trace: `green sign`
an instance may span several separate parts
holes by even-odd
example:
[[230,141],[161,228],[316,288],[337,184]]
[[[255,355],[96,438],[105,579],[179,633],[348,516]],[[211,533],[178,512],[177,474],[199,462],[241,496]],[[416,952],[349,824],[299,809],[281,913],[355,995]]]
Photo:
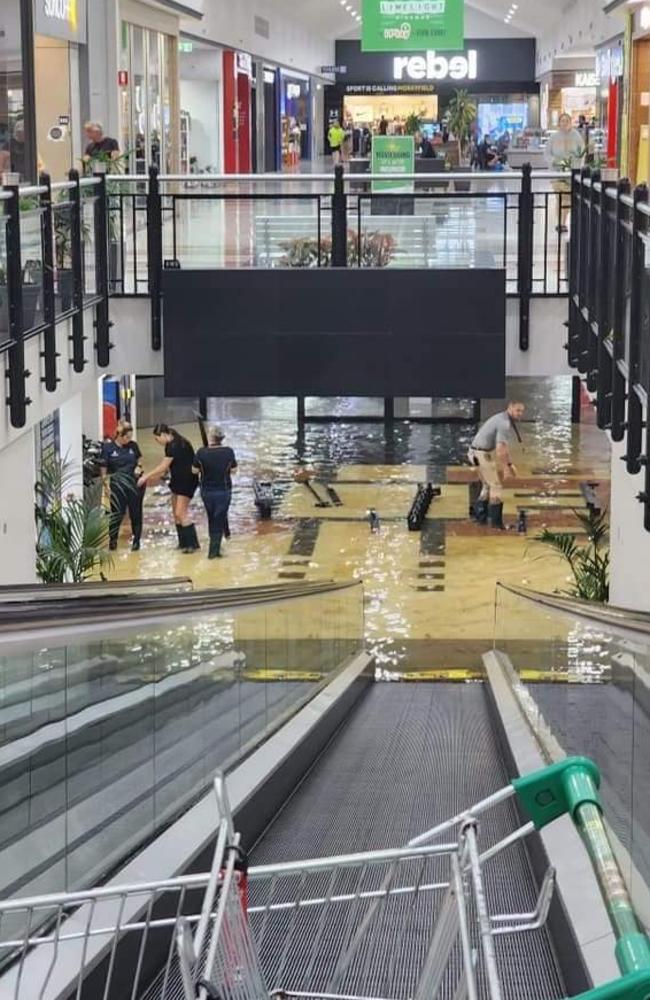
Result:
[[438,50],[458,50],[464,48],[464,0],[363,0],[362,39],[362,51],[421,51],[430,48]]
[[[412,136],[375,136],[372,141],[372,174],[400,174],[409,175],[414,173],[414,140]],[[372,185],[372,193],[390,191],[394,192],[411,193],[414,189],[413,180],[396,178],[388,180],[373,180]]]

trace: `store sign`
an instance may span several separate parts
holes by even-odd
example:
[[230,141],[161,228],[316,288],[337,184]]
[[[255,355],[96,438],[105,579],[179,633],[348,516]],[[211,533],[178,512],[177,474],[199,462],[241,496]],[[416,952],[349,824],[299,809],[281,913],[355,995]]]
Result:
[[598,75],[594,72],[588,72],[576,72],[574,86],[580,88],[592,88],[598,86],[599,82]]
[[252,58],[249,54],[238,52],[237,55],[237,68],[239,72],[252,76]]
[[300,84],[294,83],[287,83],[286,88],[286,94],[288,99],[296,99],[300,98],[301,94],[301,89]]
[[428,80],[473,80],[477,78],[477,51],[471,48],[465,55],[458,55],[448,58],[439,54],[433,50],[428,51],[425,56],[395,56],[393,62],[393,79],[398,80],[410,79],[415,81]]
[[347,72],[347,66],[343,65],[338,66],[334,65],[328,65],[326,66],[321,66],[319,71],[323,74],[331,74],[335,75],[338,74],[345,75]]
[[433,45],[442,50],[453,50],[462,49],[464,44],[464,0],[363,0],[362,40],[361,45],[362,51],[418,51]]
[[86,42],[86,0],[37,0],[34,4],[34,29],[35,33],[83,44]]
[[[376,174],[395,174],[412,175],[415,169],[414,160],[414,140],[412,136],[375,136],[372,143],[372,162],[371,173]],[[412,193],[414,189],[414,183],[412,179],[401,180],[397,177],[386,181],[378,180],[372,181],[372,189],[373,193],[379,192]]]

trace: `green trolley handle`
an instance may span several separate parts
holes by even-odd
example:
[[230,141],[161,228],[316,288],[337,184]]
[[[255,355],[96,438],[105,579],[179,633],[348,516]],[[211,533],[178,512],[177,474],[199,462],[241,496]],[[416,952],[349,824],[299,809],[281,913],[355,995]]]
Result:
[[580,1000],[650,1000],[650,943],[639,923],[620,869],[609,840],[602,817],[602,807],[599,794],[600,774],[595,762],[583,757],[573,757],[515,780],[512,784],[522,809],[538,830],[567,812],[572,817],[591,859],[617,942],[615,954],[623,978],[582,994]]

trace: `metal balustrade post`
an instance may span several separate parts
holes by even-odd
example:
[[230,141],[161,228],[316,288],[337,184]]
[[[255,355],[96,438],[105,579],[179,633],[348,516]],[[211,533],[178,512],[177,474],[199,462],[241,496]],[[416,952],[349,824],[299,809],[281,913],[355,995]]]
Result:
[[575,366],[582,375],[588,371],[589,321],[589,257],[590,249],[589,236],[591,227],[592,195],[592,184],[589,188],[589,197],[585,198],[585,181],[591,180],[591,171],[587,168],[581,168],[581,195],[579,203],[578,229],[579,261],[578,284],[579,317],[576,325],[577,341],[575,354],[576,360]]
[[607,349],[606,342],[611,333],[609,319],[609,273],[613,264],[609,236],[608,210],[609,198],[607,191],[613,186],[611,182],[601,181],[601,223],[599,237],[597,292],[599,302],[598,311],[598,337],[596,367],[596,406],[597,424],[600,429],[609,428],[611,421],[611,400],[613,360]]
[[648,187],[644,184],[636,187],[633,194],[631,275],[630,284],[630,330],[628,355],[627,406],[627,418],[626,422],[627,442],[625,459],[628,473],[637,474],[641,468],[640,458],[643,439],[643,407],[636,388],[639,379],[640,361],[641,311],[641,296],[645,263],[645,248],[639,233],[647,229],[647,217],[641,213],[638,206],[642,203],[648,204]]
[[534,212],[531,174],[532,170],[530,163],[525,163],[522,168],[521,188],[519,195],[518,240],[518,284],[519,306],[519,349],[526,352],[529,348],[530,328],[530,301],[532,290]]
[[105,171],[99,171],[94,174],[99,182],[94,189],[95,194],[94,211],[95,260],[96,276],[96,292],[101,298],[95,308],[95,328],[96,334],[95,345],[98,367],[108,367],[110,360],[110,352],[112,345],[110,341],[110,330],[112,326],[109,313],[109,275],[107,189]]
[[43,334],[41,357],[44,364],[44,374],[40,379],[49,393],[55,391],[60,380],[57,373],[57,367],[56,320],[54,239],[54,230],[51,179],[48,174],[42,173],[39,178],[39,186],[47,188],[40,196],[43,275],[42,283],[43,293],[43,312],[45,327]]
[[623,440],[625,433],[625,408],[626,382],[617,362],[622,356],[624,341],[625,315],[625,234],[624,223],[625,207],[622,201],[622,196],[629,195],[631,188],[629,180],[620,179],[617,186],[615,259],[614,263],[615,277],[614,318],[612,333],[612,386],[611,409],[611,437],[616,442]]
[[11,425],[15,428],[22,428],[26,423],[26,411],[30,401],[26,395],[26,380],[30,374],[25,368],[22,285],[23,281],[20,231],[19,174],[6,174],[3,178],[4,190],[10,192],[11,197],[4,202],[6,219],[8,315],[10,345],[6,373],[8,381],[8,395],[5,402],[9,408]]
[[70,237],[73,290],[72,300],[74,311],[72,318],[72,333],[70,339],[72,343],[72,354],[71,363],[76,373],[83,373],[86,363],[83,307],[84,303],[84,276],[82,234],[82,214],[80,180],[79,172],[74,169],[69,172],[69,180],[74,183],[74,187],[69,191],[70,211]]
[[332,196],[332,267],[347,267],[347,199],[344,186],[344,167],[338,164],[335,168],[334,181],[334,192]]
[[[580,266],[580,218],[583,189],[581,171],[573,170],[571,180],[571,200],[569,254],[569,306],[567,351],[569,367],[578,368],[578,350],[581,318],[580,309],[580,290],[579,286]],[[558,217],[561,221],[561,193],[560,191],[558,206]]]
[[148,285],[151,309],[151,345],[153,350],[157,351],[161,349],[162,343],[162,316],[161,293],[162,257],[162,201],[160,191],[159,170],[153,165],[149,170],[149,179],[147,199],[147,241],[148,263]]
[[597,199],[596,184],[600,185],[601,176],[599,169],[591,172],[591,181],[588,204],[587,277],[586,284],[587,318],[585,322],[585,368],[587,389],[591,392],[595,391],[597,383],[597,374],[596,370],[598,350],[597,317],[598,262],[599,242],[595,237],[599,230],[598,222],[600,205]]

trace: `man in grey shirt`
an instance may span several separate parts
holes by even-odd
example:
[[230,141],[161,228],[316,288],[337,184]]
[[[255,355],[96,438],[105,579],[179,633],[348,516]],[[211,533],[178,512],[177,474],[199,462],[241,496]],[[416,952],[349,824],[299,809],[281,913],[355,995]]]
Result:
[[511,457],[509,446],[513,438],[522,441],[516,424],[524,417],[525,407],[520,401],[510,401],[506,410],[491,417],[482,425],[473,440],[469,450],[470,463],[477,469],[482,485],[482,490],[473,511],[475,519],[482,524],[490,523],[492,527],[503,530],[503,484],[505,480],[516,477],[517,472]]

